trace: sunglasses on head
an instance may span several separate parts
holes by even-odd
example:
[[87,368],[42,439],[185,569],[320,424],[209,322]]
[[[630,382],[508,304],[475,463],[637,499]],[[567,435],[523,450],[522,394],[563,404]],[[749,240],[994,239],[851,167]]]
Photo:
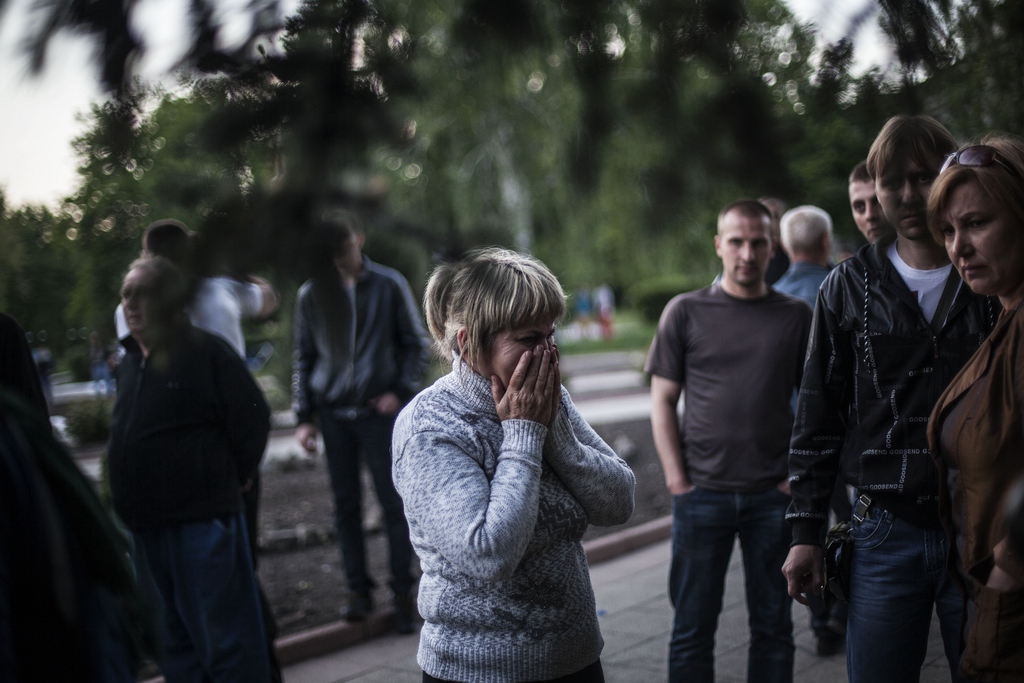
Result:
[[995,163],[1000,165],[1016,178],[1021,179],[1020,173],[1013,165],[1006,161],[996,149],[987,145],[974,145],[950,154],[941,168],[940,175],[953,165],[958,165],[966,167],[983,167],[990,166]]

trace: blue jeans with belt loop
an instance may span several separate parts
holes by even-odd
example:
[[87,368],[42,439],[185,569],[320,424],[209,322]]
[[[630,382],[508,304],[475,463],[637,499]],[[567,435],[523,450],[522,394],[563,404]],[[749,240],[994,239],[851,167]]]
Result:
[[888,511],[873,506],[862,521],[854,518],[850,533],[853,546],[847,628],[847,668],[850,683],[902,683],[919,680],[926,653],[933,610],[938,614],[946,658],[949,663],[952,683],[964,683],[969,680],[959,675],[961,613],[963,602],[959,589],[948,574],[945,563],[949,544],[942,528],[920,528],[896,517]]
[[699,488],[673,499],[672,557],[669,580],[669,592],[675,611],[669,654],[669,683],[713,683],[715,635],[722,606],[725,581],[735,538],[740,537],[751,638],[748,656],[748,681],[762,683],[791,683],[793,679],[794,650],[791,601],[781,569],[789,550],[791,531],[784,517],[791,498],[775,488],[759,493],[718,492]]

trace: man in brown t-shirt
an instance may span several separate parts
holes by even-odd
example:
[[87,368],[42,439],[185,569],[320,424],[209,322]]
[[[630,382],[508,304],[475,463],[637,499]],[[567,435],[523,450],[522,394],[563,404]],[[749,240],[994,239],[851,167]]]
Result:
[[[655,443],[673,499],[673,556],[668,585],[675,612],[669,659],[669,681],[714,681],[714,640],[730,555],[738,534],[743,554],[751,635],[748,667],[762,681],[791,683],[794,651],[789,597],[781,569],[789,548],[790,532],[784,518],[788,504],[787,457],[792,418],[791,399],[800,381],[812,311],[805,302],[774,291],[763,280],[772,251],[771,216],[766,207],[753,199],[728,204],[720,213],[715,244],[725,272],[719,284],[673,298],[662,315],[646,367],[652,378],[652,424]],[[686,408],[681,431],[676,411],[686,387]]]

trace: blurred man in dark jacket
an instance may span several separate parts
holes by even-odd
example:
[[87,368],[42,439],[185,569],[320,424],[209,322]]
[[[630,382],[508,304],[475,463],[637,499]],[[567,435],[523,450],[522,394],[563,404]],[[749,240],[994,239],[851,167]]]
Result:
[[405,279],[395,270],[375,264],[362,254],[364,234],[360,220],[352,214],[332,211],[324,219],[324,254],[333,257],[333,268],[324,268],[324,277],[307,282],[300,288],[296,305],[294,403],[299,423],[295,436],[304,449],[316,450],[317,418],[323,438],[335,502],[336,525],[351,596],[345,617],[352,622],[364,619],[373,609],[370,591],[374,584],[366,570],[361,499],[360,452],[370,469],[385,518],[389,541],[396,630],[404,634],[412,631],[411,571],[412,549],[402,503],[392,483],[390,448],[394,419],[401,408],[419,389],[427,363],[428,344],[417,304]]
[[242,488],[257,467],[264,450],[269,429],[269,410],[259,389],[240,358],[224,340],[191,326],[183,308],[186,286],[181,274],[168,260],[156,256],[133,262],[122,286],[122,303],[132,338],[124,341],[127,353],[118,370],[118,391],[107,449],[113,505],[135,536],[135,558],[141,581],[149,582],[161,600],[164,652],[158,663],[167,681],[211,681],[264,682],[269,680],[268,655],[243,513]]

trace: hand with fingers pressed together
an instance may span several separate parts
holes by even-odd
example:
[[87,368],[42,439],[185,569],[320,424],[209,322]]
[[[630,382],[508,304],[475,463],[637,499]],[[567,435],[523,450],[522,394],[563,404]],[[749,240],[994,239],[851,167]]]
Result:
[[560,393],[555,391],[559,381],[556,356],[553,350],[538,345],[532,350],[524,351],[520,357],[519,362],[506,385],[497,373],[491,376],[492,394],[494,398],[499,419],[526,419],[550,425],[556,415]]
[[549,426],[557,416],[561,397],[558,348],[554,342],[554,321],[541,321],[497,333],[486,355],[479,360],[475,371],[491,380],[493,394],[499,419],[529,419]]

